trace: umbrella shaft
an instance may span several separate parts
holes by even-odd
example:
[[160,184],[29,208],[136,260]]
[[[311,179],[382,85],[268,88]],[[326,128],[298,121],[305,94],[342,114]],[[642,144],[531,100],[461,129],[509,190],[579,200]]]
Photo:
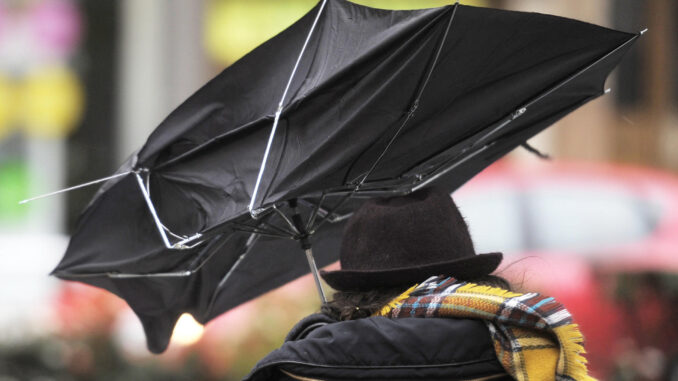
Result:
[[320,279],[318,274],[318,270],[313,256],[312,249],[308,247],[305,251],[308,262],[319,294],[321,299],[321,303],[324,304],[327,302],[323,288],[320,282]]

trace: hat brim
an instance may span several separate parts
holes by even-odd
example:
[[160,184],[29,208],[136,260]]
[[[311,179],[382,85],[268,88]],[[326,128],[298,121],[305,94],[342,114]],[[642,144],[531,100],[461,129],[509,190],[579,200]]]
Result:
[[458,259],[450,261],[428,264],[421,266],[380,270],[351,270],[321,271],[320,274],[327,284],[336,290],[347,291],[366,291],[381,288],[412,285],[419,283],[431,276],[440,275],[446,275],[461,279],[471,279],[487,275],[494,271],[499,265],[502,259],[502,253],[486,253]]

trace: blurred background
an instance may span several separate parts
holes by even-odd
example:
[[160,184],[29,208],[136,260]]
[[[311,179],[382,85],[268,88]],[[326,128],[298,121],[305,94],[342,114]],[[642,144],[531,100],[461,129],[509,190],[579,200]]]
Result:
[[[110,175],[172,109],[221,70],[293,22],[315,5],[316,0],[0,0],[0,275],[0,380],[237,380],[244,376],[258,359],[281,344],[285,334],[298,319],[320,308],[312,279],[307,276],[229,312],[202,328],[188,314],[180,320],[168,351],[158,357],[147,352],[140,323],[124,303],[112,295],[84,285],[59,281],[47,275],[60,259],[79,214],[97,187],[79,190],[21,205],[19,200]],[[630,32],[650,28],[607,82],[612,93],[581,108],[532,140],[531,144],[554,158],[547,162],[523,151],[513,152],[460,189],[454,196],[468,222],[479,252],[504,251],[507,257],[500,271],[520,290],[538,290],[561,298],[579,322],[586,337],[591,373],[604,380],[678,380],[678,73],[678,3],[670,0],[486,0],[461,3],[555,14]],[[431,7],[454,3],[450,0],[358,0],[365,5],[395,9]]]

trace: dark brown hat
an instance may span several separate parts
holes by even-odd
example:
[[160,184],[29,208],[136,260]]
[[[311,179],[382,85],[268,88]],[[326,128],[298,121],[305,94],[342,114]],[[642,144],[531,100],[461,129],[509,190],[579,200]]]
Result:
[[489,274],[497,268],[502,258],[502,253],[476,254],[466,223],[447,192],[435,189],[425,189],[406,196],[368,200],[349,220],[344,231],[340,255],[341,270],[328,272],[322,271],[321,276],[334,289],[347,291],[352,290],[358,291],[418,283],[433,275],[447,275],[462,279],[471,279]]

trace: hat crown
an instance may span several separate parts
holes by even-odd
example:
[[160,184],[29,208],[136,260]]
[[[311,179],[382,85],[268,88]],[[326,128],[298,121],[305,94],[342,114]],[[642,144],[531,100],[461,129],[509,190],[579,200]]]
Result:
[[414,267],[469,257],[476,255],[467,225],[450,196],[445,192],[434,189],[426,189],[403,197],[381,198],[369,200],[355,213],[347,224],[342,241],[340,256],[342,270],[385,270],[393,268]]

